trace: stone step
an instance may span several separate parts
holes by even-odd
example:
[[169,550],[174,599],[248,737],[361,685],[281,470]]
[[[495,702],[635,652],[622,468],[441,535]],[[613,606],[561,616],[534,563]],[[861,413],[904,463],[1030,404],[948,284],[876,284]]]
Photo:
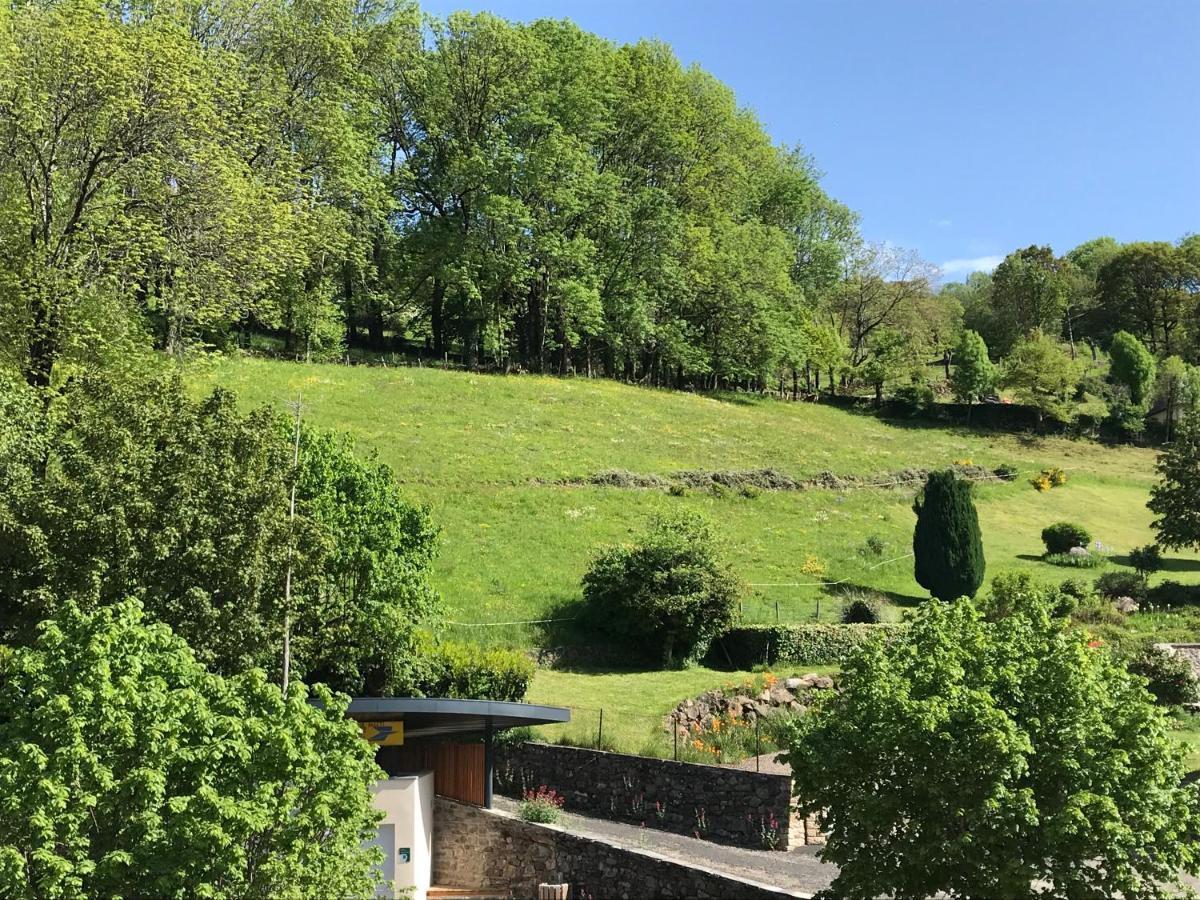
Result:
[[429,888],[426,893],[427,900],[508,900],[509,896],[508,892],[501,890],[485,888],[473,888],[439,885],[434,885]]

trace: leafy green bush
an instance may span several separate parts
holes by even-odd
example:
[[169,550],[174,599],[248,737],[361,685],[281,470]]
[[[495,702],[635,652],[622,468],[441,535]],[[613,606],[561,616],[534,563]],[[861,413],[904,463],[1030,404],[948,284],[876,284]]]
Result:
[[1160,706],[1177,706],[1197,702],[1200,698],[1197,683],[1191,667],[1185,660],[1164,650],[1149,646],[1145,651],[1132,661],[1127,668],[1132,672],[1148,680],[1147,688]]
[[1057,522],[1043,529],[1041,538],[1046,548],[1046,554],[1064,554],[1076,547],[1082,547],[1086,548],[1092,539],[1091,535],[1084,527],[1068,522]]
[[1200,585],[1186,585],[1173,580],[1167,580],[1145,591],[1145,600],[1150,606],[1170,608],[1182,606],[1200,604]]
[[555,823],[566,800],[554,790],[543,785],[534,790],[525,790],[518,808],[518,815],[522,820],[537,823]]
[[900,624],[844,624],[806,623],[787,625],[753,625],[731,628],[714,641],[706,660],[710,666],[749,669],[758,664],[782,662],[800,665],[838,665],[870,641],[881,639],[888,640],[906,627]]
[[932,409],[936,403],[936,396],[932,388],[926,382],[919,382],[902,386],[896,389],[893,396],[895,401],[906,409],[910,415],[917,415]]
[[1079,603],[1078,597],[1053,587],[1037,582],[1027,573],[1010,573],[997,576],[992,580],[987,596],[978,603],[978,608],[990,620],[995,621],[1025,611],[1034,606],[1044,606],[1050,609],[1053,615],[1060,618],[1071,615]]
[[1129,554],[1129,562],[1139,575],[1147,576],[1161,569],[1163,562],[1161,550],[1156,543],[1132,549]]
[[1089,551],[1081,547],[1073,548],[1073,552],[1055,553],[1049,553],[1043,556],[1043,561],[1056,566],[1086,569],[1102,568],[1107,565],[1108,559],[1104,555]]
[[1062,581],[1059,586],[1060,593],[1073,599],[1078,602],[1082,602],[1093,596],[1094,592],[1094,586],[1088,581],[1081,578],[1069,578]]
[[703,656],[713,638],[732,622],[743,586],[722,557],[710,522],[698,514],[680,511],[656,517],[633,546],[610,547],[599,554],[583,578],[584,619],[596,630],[620,643],[630,658],[655,659],[668,667]]
[[412,692],[429,697],[463,699],[480,699],[517,702],[523,700],[534,671],[534,664],[520,652],[503,649],[490,649],[471,644],[452,642],[443,642],[437,645],[426,646],[420,651],[419,680],[413,685]]
[[68,602],[40,627],[33,643],[13,650],[0,681],[0,896],[53,898],[137,896],[172,897],[233,897],[372,896],[376,887],[372,869],[380,857],[370,844],[378,818],[368,790],[379,776],[373,750],[346,716],[346,699],[293,679],[286,695],[258,669],[227,678],[209,672],[166,625],[151,622],[137,602],[125,601],[86,614]]
[[837,692],[792,723],[788,754],[799,814],[818,816],[828,837],[820,857],[838,867],[829,891],[832,896],[1099,897],[1138,892],[1150,897],[1172,896],[1200,849],[1200,813],[1194,788],[1181,783],[1185,764],[1163,709],[1156,708],[1140,683],[1113,657],[1036,601],[1013,616],[988,622],[968,599],[952,603],[924,603],[903,635],[877,652],[859,654],[844,667]]
[[1110,600],[1115,600],[1121,597],[1129,597],[1139,602],[1147,601],[1148,585],[1145,577],[1135,573],[1124,571],[1115,571],[1105,573],[1098,578],[1095,585],[1096,593]]
[[871,592],[849,592],[843,595],[843,604],[840,615],[843,624],[879,624],[882,620],[882,603],[880,598]]

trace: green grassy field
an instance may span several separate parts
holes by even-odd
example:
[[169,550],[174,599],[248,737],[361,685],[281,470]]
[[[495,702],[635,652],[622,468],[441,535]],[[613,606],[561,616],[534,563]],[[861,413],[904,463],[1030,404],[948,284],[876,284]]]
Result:
[[[428,504],[444,533],[433,576],[448,609],[450,636],[526,648],[541,636],[535,626],[489,624],[545,618],[561,603],[578,598],[580,578],[597,546],[630,538],[657,509],[675,505],[704,510],[719,524],[736,571],[752,586],[742,612],[747,621],[836,619],[839,601],[815,582],[841,582],[887,592],[900,608],[922,597],[907,557],[913,530],[912,487],[764,492],[753,498],[692,490],[679,498],[661,490],[565,485],[560,481],[615,469],[661,476],[681,470],[776,469],[799,478],[827,471],[843,475],[870,475],[965,460],[990,467],[1008,463],[1021,471],[1015,482],[981,484],[977,491],[990,575],[1018,568],[1051,580],[1097,576],[1099,571],[1055,568],[1039,561],[1041,528],[1058,519],[1078,521],[1118,554],[1153,540],[1145,502],[1153,477],[1154,451],[1059,438],[1045,439],[898,424],[826,406],[744,397],[716,398],[638,388],[603,380],[478,375],[432,369],[352,367],[224,358],[196,368],[192,374],[197,390],[220,384],[235,389],[245,404],[284,404],[301,392],[309,422],[350,432],[394,468],[412,499]],[[538,671],[529,699],[577,707],[568,737],[583,742],[596,731],[599,707],[606,708],[606,730],[622,749],[636,751],[663,740],[660,718],[677,700],[742,676],[697,668],[681,672],[604,674]],[[1162,577],[1200,582],[1200,558],[1173,554]],[[1067,485],[1039,494],[1026,480],[1048,465],[1066,469]],[[799,569],[810,555],[824,563],[824,576],[804,575]],[[874,534],[886,544],[881,557],[864,553],[865,540]],[[1171,618],[1172,637],[1179,639],[1196,620]]]
[[[662,475],[685,469],[720,470],[774,468],[800,478],[824,471],[861,475],[946,465],[965,458],[984,465],[1014,464],[1022,472],[1014,483],[981,484],[977,493],[990,574],[1021,568],[1051,579],[1099,574],[1051,567],[1039,560],[1041,527],[1060,519],[1076,520],[1119,554],[1152,539],[1145,502],[1153,477],[1154,451],[1058,438],[1043,439],[896,424],[826,406],[741,397],[726,400],[632,387],[605,380],[486,376],[417,368],[388,369],[224,359],[196,373],[196,383],[229,385],[248,403],[283,404],[301,392],[310,421],[349,431],[395,469],[412,498],[429,504],[444,536],[434,576],[453,622],[473,624],[542,618],[559,603],[575,598],[589,557],[600,544],[628,539],[655,510],[672,505],[703,509],[720,524],[737,571],[753,586],[743,609],[748,621],[792,621],[836,616],[837,604],[815,581],[837,581],[884,591],[902,601],[921,597],[907,558],[883,563],[910,550],[912,487],[765,492],[754,498],[693,491],[679,498],[658,490],[563,485],[555,482],[611,469]],[[526,626],[455,627],[451,631],[487,643],[527,646],[537,634]],[[1050,465],[1063,466],[1070,481],[1042,495],[1025,478]],[[1166,578],[1200,581],[1200,559],[1187,555],[1172,558]],[[799,568],[810,554],[825,564],[824,577],[802,575]],[[862,552],[870,534],[887,544],[881,558]]]

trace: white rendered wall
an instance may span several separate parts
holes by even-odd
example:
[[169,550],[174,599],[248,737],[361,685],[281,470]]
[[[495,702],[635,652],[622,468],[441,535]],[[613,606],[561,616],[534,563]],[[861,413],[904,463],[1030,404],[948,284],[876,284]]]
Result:
[[[376,782],[372,789],[374,806],[386,816],[380,823],[376,842],[384,852],[385,862],[382,868],[383,877],[393,879],[397,890],[411,889],[413,900],[425,900],[427,890],[431,884],[434,778],[431,770],[410,775],[393,776]],[[393,896],[389,891],[380,891],[382,897]],[[402,852],[407,847],[407,862],[403,857]]]

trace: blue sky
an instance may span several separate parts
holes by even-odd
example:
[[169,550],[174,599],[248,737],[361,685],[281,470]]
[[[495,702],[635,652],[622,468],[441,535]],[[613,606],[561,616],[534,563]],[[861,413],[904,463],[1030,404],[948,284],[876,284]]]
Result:
[[1200,227],[1200,0],[874,0],[740,0],[423,0],[422,9],[439,16],[456,9],[488,10],[509,19],[566,18],[619,43],[650,37],[664,40],[686,62],[696,62],[734,88],[741,103],[754,109],[777,142],[802,144],[818,161],[827,191],[860,213],[865,237],[917,249],[954,279],[1031,243],[1049,243],[1058,253],[1104,233],[1121,240],[1173,240]]

